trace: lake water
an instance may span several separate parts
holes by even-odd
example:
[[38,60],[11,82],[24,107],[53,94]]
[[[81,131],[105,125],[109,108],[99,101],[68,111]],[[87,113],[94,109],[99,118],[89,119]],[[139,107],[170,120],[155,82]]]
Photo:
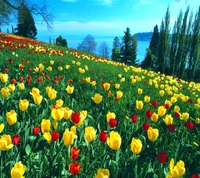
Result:
[[[137,60],[140,62],[144,60],[146,54],[146,50],[149,46],[149,41],[138,41],[137,48]],[[95,41],[97,42],[97,52],[99,47],[102,42],[106,42],[109,48],[110,55],[111,57],[111,53],[113,46],[113,41],[115,37],[116,36],[93,36]],[[68,46],[69,48],[73,48],[76,49],[81,42],[82,44],[82,42],[85,37],[86,36],[64,36],[60,35],[67,40]],[[39,36],[38,34],[37,39],[44,42],[49,43],[49,36]],[[54,40],[59,36],[51,36],[51,39]],[[121,37],[117,37],[121,40],[123,38]]]

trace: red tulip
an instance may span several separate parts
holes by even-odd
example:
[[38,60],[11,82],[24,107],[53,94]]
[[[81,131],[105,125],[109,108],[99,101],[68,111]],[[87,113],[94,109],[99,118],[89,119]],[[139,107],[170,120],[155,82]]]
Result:
[[105,131],[101,131],[99,135],[99,140],[102,142],[106,142],[108,137],[107,133]]
[[142,128],[146,131],[149,129],[150,125],[149,123],[145,122],[144,122],[142,126]]
[[164,163],[167,161],[167,154],[165,152],[161,151],[161,153],[160,151],[157,158],[159,162],[159,163],[163,164]]
[[35,126],[32,131],[34,135],[38,135],[40,131],[40,128],[36,126]]
[[79,123],[80,119],[81,119],[79,113],[77,112],[73,112],[71,116],[72,123],[73,121],[75,124]]
[[60,136],[59,132],[55,131],[54,131],[51,133],[52,141],[57,141],[58,140]]
[[117,120],[112,118],[109,120],[109,126],[112,128],[116,127],[117,123]]
[[12,141],[15,145],[19,144],[20,140],[20,136],[16,135],[12,137]]
[[80,164],[76,162],[69,164],[69,168],[68,168],[70,173],[75,176],[78,175],[79,172],[81,167],[81,164]]
[[138,115],[134,114],[132,116],[132,122],[135,123],[137,122],[137,116]]

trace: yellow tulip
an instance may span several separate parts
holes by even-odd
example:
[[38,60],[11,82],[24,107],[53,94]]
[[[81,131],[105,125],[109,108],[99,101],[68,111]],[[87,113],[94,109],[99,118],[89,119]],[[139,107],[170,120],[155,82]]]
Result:
[[50,60],[50,64],[53,65],[54,63],[54,61],[52,60]]
[[140,96],[143,92],[144,91],[140,88],[138,88],[138,93]]
[[95,174],[95,178],[109,178],[110,176],[110,171],[107,169],[98,169],[97,174]]
[[158,109],[158,114],[160,117],[164,116],[166,112],[166,108],[163,106],[159,106]]
[[74,91],[74,86],[72,86],[72,87],[68,85],[66,89],[66,90],[68,94],[72,94]]
[[24,176],[23,176],[26,170],[26,166],[21,163],[22,162],[17,162],[11,170],[10,174],[11,172],[11,178],[24,178]]
[[63,101],[62,99],[58,99],[57,101],[56,99],[56,106],[58,107],[62,107],[64,102]]
[[40,94],[40,90],[37,88],[33,87],[32,90],[33,91],[29,93],[32,95]]
[[51,112],[51,116],[52,116],[54,120],[58,121],[62,120],[62,119],[64,116],[64,108],[56,108],[58,109],[53,108]]
[[55,90],[51,87],[48,88],[48,86],[46,89],[48,96],[51,100],[55,99],[57,95],[57,91]]
[[167,114],[165,117],[166,118],[162,120],[164,121],[166,125],[172,124],[173,122],[173,117],[172,116]]
[[174,107],[174,112],[179,112],[180,111],[180,107],[176,105]]
[[0,124],[0,133],[2,133],[4,129],[5,125],[3,124],[4,123]]
[[170,161],[170,170],[167,176],[168,178],[172,177],[170,178],[181,178],[185,173],[185,165],[183,161],[181,160],[177,162],[175,166],[174,167],[174,162],[173,157]]
[[51,123],[50,120],[46,119],[43,119],[41,123],[41,129],[42,133],[49,132],[50,130]]
[[106,91],[108,91],[110,88],[110,83],[104,83],[103,86]]
[[141,110],[143,107],[143,102],[140,100],[136,100],[136,109]]
[[67,65],[65,67],[67,71],[70,67],[70,65]]
[[150,97],[146,95],[145,94],[144,101],[145,103],[149,103],[150,101]]
[[141,152],[142,148],[142,143],[140,139],[138,139],[132,138],[131,144],[130,145],[131,149],[134,154],[139,154]]
[[125,78],[124,77],[120,79],[120,82],[125,82]]
[[85,128],[85,139],[89,142],[93,141],[96,135],[96,131],[93,127],[89,126]]
[[10,96],[10,90],[8,88],[4,87],[3,89],[2,87],[0,92],[3,98],[6,98]]
[[151,119],[153,122],[157,122],[159,117],[158,114],[154,113],[153,113],[151,117]]
[[95,94],[93,98],[92,96],[92,100],[97,104],[100,104],[102,102],[103,96],[99,94]]
[[41,72],[42,71],[43,71],[45,67],[44,66],[44,65],[40,63],[38,66]]
[[14,92],[15,88],[15,85],[14,84],[10,84],[8,87],[8,88],[10,92]]
[[160,96],[164,96],[165,92],[164,90],[160,90],[159,93]]
[[20,90],[24,90],[25,88],[24,83],[19,83],[18,86],[19,91]]
[[118,150],[120,148],[122,140],[121,137],[117,132],[111,131],[110,133],[110,137],[107,138],[107,143],[110,148],[114,150]]
[[2,137],[1,135],[0,142],[0,150],[4,151],[9,150],[13,147],[12,140],[10,135],[3,135]]
[[49,144],[51,142],[52,138],[51,134],[49,132],[45,132],[43,135],[43,137]]
[[64,145],[65,144],[67,146],[72,145],[74,143],[74,139],[78,138],[76,137],[78,136],[73,133],[75,132],[69,131],[68,127],[63,134]]
[[70,118],[72,114],[72,110],[70,108],[66,107],[64,109],[64,117],[63,115],[64,119],[68,120],[69,118],[70,120]]
[[6,113],[6,115],[7,123],[8,121],[9,125],[12,125],[16,123],[17,121],[17,113],[13,110],[12,110]]
[[117,91],[116,93],[117,97],[116,95],[117,99],[118,99],[122,98],[123,94],[123,92],[121,91]]
[[32,96],[35,104],[40,105],[43,99],[43,96],[39,94],[36,94],[32,95]]
[[115,84],[115,89],[119,89],[120,88],[120,84]]
[[185,112],[186,113],[182,113],[180,119],[186,121],[187,121],[189,117],[189,113]]
[[8,74],[1,74],[0,76],[1,82],[6,83],[8,80]]
[[91,84],[93,86],[97,85],[96,84],[96,81],[92,81]]
[[52,71],[52,67],[50,66],[49,65],[46,69],[49,71]]
[[85,80],[87,83],[90,83],[90,77],[86,77]]
[[74,133],[75,135],[76,133],[76,127],[74,126],[73,125],[70,129],[70,131]]
[[171,97],[170,101],[171,99],[171,103],[173,103],[177,102],[177,98],[175,97]]
[[108,124],[110,120],[111,119],[115,119],[116,117],[115,113],[109,111],[106,116],[107,120]]
[[198,118],[196,118],[195,122],[196,124],[200,124],[200,119]]
[[148,139],[153,142],[157,139],[159,134],[159,130],[157,129],[153,129],[151,126],[147,131]]
[[121,78],[122,76],[122,74],[118,74],[118,78]]
[[19,105],[20,110],[23,111],[27,110],[29,105],[29,101],[26,99],[22,99],[24,100],[20,100]]

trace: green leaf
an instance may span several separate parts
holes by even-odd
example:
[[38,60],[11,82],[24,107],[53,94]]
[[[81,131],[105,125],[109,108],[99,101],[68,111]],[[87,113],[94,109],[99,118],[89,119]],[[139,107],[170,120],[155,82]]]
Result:
[[28,156],[31,152],[31,148],[29,144],[27,146],[26,144],[25,151]]

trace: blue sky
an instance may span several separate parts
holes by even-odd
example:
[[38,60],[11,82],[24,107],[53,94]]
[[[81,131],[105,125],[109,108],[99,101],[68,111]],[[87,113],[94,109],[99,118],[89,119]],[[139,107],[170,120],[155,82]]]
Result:
[[122,36],[127,27],[129,27],[132,34],[139,32],[148,32],[153,30],[153,28],[156,24],[160,27],[161,20],[164,18],[166,10],[169,4],[170,9],[171,21],[171,28],[173,28],[174,22],[177,18],[178,14],[182,8],[183,12],[189,4],[191,9],[195,14],[200,4],[199,0],[180,0],[180,2],[176,2],[175,0],[48,0],[47,2],[49,6],[53,9],[54,14],[53,25],[53,30],[49,31],[47,29],[45,23],[41,23],[40,19],[36,17],[36,24],[38,32],[38,36],[43,35],[59,35],[61,34],[69,36],[72,35],[85,35],[90,34],[96,36],[100,35],[109,36]]

